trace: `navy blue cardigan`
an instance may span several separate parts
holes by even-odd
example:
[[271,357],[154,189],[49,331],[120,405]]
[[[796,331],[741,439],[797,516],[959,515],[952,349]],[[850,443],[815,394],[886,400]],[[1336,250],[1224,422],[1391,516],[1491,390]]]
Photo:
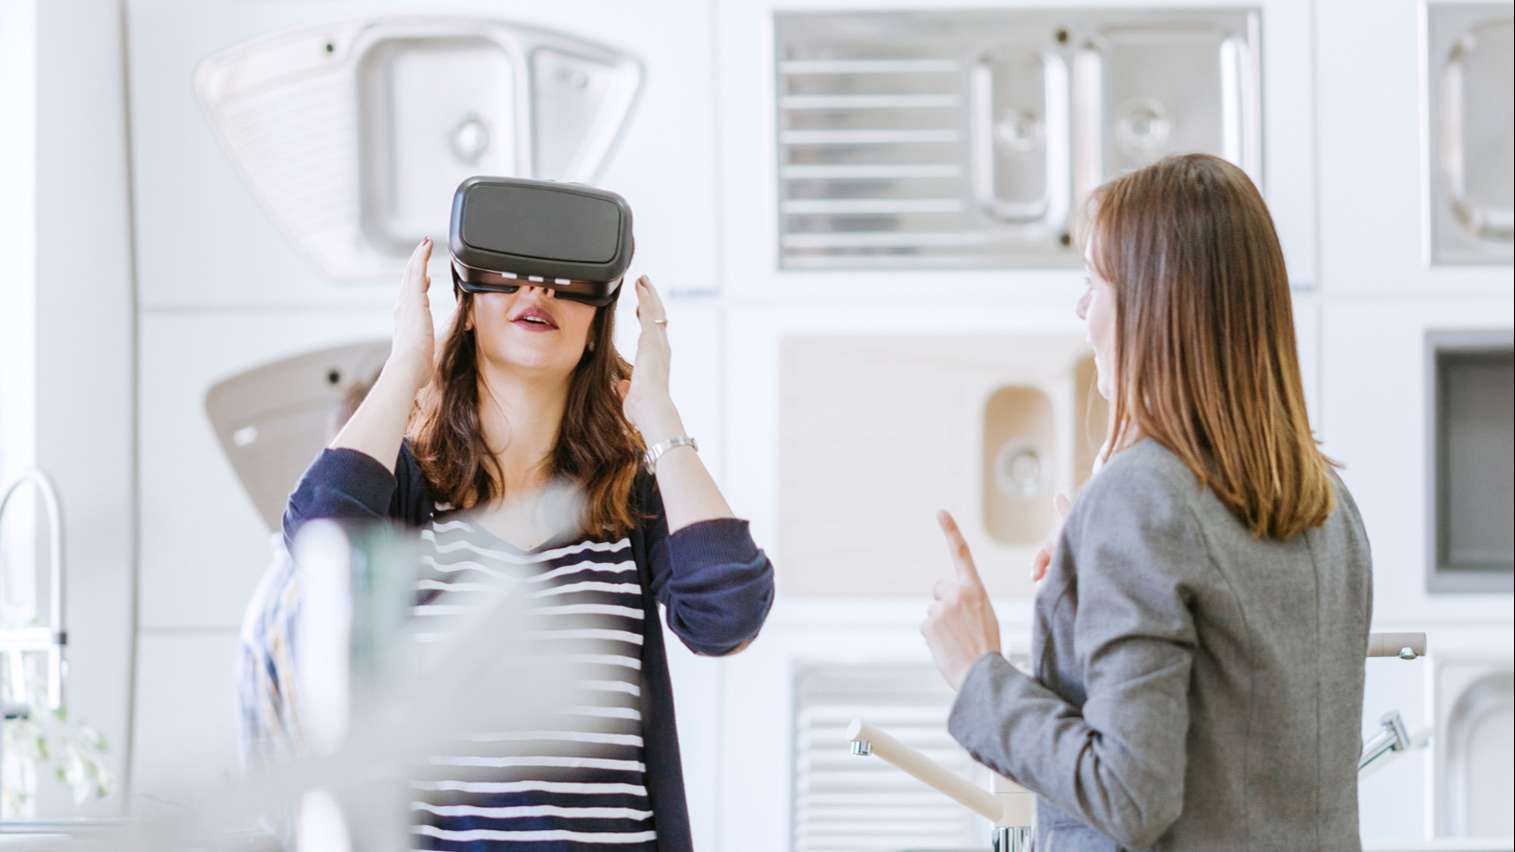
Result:
[[[723,655],[737,650],[758,635],[774,596],[772,564],[752,540],[746,520],[720,519],[694,523],[670,535],[661,497],[654,478],[643,473],[635,482],[634,499],[640,521],[630,537],[642,588],[646,631],[642,652],[644,741],[647,767],[646,784],[653,808],[660,851],[693,852],[669,671],[658,619],[658,602],[666,606],[668,627],[696,654]],[[400,522],[412,528],[427,525],[437,511],[423,474],[408,446],[402,446],[394,474],[366,453],[348,449],[325,450],[308,469],[290,498],[282,523],[287,545],[303,522],[320,518]]]

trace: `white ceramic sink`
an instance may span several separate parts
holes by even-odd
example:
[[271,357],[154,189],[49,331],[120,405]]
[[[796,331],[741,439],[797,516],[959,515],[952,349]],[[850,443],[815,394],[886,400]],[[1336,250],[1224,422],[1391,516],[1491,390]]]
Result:
[[467,176],[489,174],[591,182],[608,157],[632,109],[644,75],[640,61],[620,50],[571,35],[495,19],[443,16],[378,17],[281,32],[232,47],[206,58],[196,70],[196,92],[219,142],[251,191],[287,239],[332,278],[387,276],[423,233],[446,233],[453,189]]

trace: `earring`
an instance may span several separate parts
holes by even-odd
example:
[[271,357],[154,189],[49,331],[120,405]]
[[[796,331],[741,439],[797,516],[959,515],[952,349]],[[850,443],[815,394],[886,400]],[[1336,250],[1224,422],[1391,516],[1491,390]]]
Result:
[[595,341],[592,339],[590,339],[587,344],[587,351],[591,352],[595,351]]

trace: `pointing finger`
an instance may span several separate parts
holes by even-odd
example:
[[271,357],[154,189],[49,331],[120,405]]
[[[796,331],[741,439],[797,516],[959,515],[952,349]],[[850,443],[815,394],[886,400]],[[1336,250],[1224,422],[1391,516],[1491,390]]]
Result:
[[949,552],[954,562],[957,577],[960,582],[968,583],[981,589],[983,585],[975,566],[969,547],[950,513],[943,510],[938,515],[939,524],[947,541]]

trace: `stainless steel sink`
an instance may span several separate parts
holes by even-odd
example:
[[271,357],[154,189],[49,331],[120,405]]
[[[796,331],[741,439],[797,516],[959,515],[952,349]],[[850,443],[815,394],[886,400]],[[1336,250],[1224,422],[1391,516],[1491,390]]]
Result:
[[1204,151],[1228,158],[1261,179],[1259,17],[1254,10],[1076,10],[995,9],[862,13],[784,12],[775,16],[780,261],[789,268],[1077,265],[1069,228],[1081,197],[1099,182],[1172,153]]
[[1260,161],[1252,109],[1257,101],[1256,53],[1248,47],[1257,37],[1248,29],[1256,24],[1242,16],[1230,27],[1203,20],[1102,27],[1096,30],[1081,49],[1077,61],[1088,65],[1090,73],[1079,78],[1089,88],[1079,94],[1099,106],[1099,171],[1088,174],[1097,184],[1171,154],[1204,151],[1254,169]]
[[359,149],[362,160],[360,191],[365,233],[397,254],[437,223],[437,209],[451,198],[438,192],[439,186],[455,185],[473,174],[528,174],[530,141],[519,138],[516,97],[518,64],[505,43],[475,35],[425,35],[379,36],[365,49],[358,65],[359,115],[363,131]]
[[631,112],[644,73],[639,60],[622,51],[573,36],[489,18],[401,16],[343,22],[284,32],[236,46],[206,58],[196,70],[195,89],[218,139],[254,195],[286,238],[334,278],[385,276],[421,235],[446,232],[453,189],[466,177],[481,173],[591,182],[602,167]]
[[1515,748],[1512,744],[1512,731],[1515,727],[1515,676],[1508,661],[1497,663],[1458,660],[1445,663],[1438,669],[1438,713],[1435,743],[1436,834],[1447,837],[1509,837],[1515,829],[1510,804],[1513,795],[1511,769]]
[[1439,263],[1509,263],[1515,243],[1515,121],[1512,117],[1512,100],[1515,96],[1515,21],[1507,4],[1477,3],[1439,3],[1427,5],[1427,42],[1428,150],[1431,155],[1429,196],[1433,260]]

